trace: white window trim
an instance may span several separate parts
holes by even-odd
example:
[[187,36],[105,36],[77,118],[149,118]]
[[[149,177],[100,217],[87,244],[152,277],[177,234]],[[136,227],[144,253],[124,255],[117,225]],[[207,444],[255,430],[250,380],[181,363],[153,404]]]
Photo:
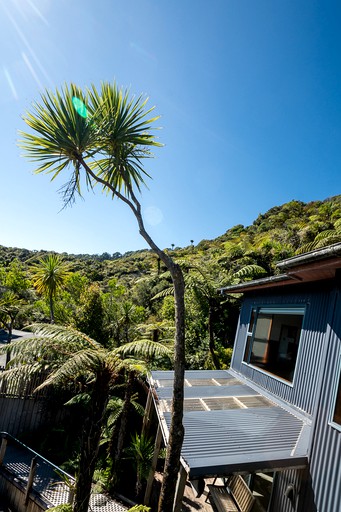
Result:
[[333,421],[336,405],[338,388],[341,377],[341,348],[339,351],[339,357],[338,355],[339,361],[337,367],[336,374],[334,380],[332,391],[332,397],[330,410],[329,415],[329,419],[328,424],[332,427],[341,432],[341,424],[337,423]]
[[[242,365],[243,365],[272,379],[293,388],[295,382],[297,370],[297,363],[301,350],[301,342],[302,332],[304,328],[304,319],[306,312],[306,305],[299,304],[295,305],[283,305],[279,304],[273,305],[262,305],[252,306],[243,349],[243,354]],[[259,313],[265,313],[270,312],[274,314],[294,314],[303,316],[302,325],[299,339],[297,357],[292,381],[289,381],[278,376],[272,373],[262,369],[248,362],[244,361],[244,356],[246,348],[248,337],[253,336]],[[251,317],[253,310],[255,313],[255,317],[252,332],[249,329]],[[341,371],[341,364],[340,369]]]
[[262,369],[258,367],[244,361],[243,360],[242,364],[252,369],[253,370],[258,372],[272,379],[282,383],[290,387],[294,387],[294,383],[296,371],[296,365],[295,368],[292,382],[284,379],[268,371]]

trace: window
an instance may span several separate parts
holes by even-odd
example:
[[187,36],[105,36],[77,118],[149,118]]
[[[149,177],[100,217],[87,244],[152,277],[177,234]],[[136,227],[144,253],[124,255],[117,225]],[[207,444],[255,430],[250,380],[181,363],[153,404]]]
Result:
[[335,391],[335,402],[333,414],[332,418],[332,422],[341,426],[341,359],[340,361],[340,365],[338,382]]
[[278,308],[261,308],[252,310],[243,361],[292,383],[295,368],[302,326],[304,312],[304,308]]

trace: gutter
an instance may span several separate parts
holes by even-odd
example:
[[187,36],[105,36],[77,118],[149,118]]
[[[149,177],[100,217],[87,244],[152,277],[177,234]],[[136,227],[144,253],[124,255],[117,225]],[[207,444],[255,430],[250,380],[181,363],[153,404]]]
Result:
[[341,243],[339,242],[325,248],[318,249],[304,254],[292,257],[277,263],[276,267],[281,270],[285,270],[303,264],[316,261],[327,258],[333,256],[341,257]]
[[290,280],[293,278],[285,274],[279,274],[281,275],[276,275],[252,281],[248,281],[234,285],[229,286],[219,289],[222,294],[226,291],[233,293],[234,290],[236,294],[239,290],[242,294],[243,289],[271,283],[275,283]]

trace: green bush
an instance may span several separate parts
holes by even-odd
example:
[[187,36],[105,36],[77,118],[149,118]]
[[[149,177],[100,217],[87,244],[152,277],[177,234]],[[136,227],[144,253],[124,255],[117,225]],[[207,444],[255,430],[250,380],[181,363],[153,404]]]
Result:
[[73,509],[71,504],[62,504],[58,505],[49,509],[49,511],[54,512],[72,512]]
[[144,505],[135,505],[135,506],[129,509],[128,512],[149,512],[151,508]]

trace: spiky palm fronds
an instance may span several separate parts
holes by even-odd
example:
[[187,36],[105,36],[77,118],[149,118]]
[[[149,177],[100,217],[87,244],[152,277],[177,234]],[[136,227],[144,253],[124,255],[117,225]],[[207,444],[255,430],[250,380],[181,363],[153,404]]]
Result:
[[88,102],[87,95],[81,89],[72,84],[70,86],[66,85],[60,90],[56,90],[56,92],[48,91],[41,95],[41,103],[34,102],[32,112],[25,113],[24,120],[33,133],[20,132],[19,146],[23,149],[24,155],[33,161],[42,163],[36,169],[35,173],[52,173],[52,180],[56,178],[63,170],[69,167],[74,168],[70,180],[75,182],[75,190],[80,193],[79,158],[85,151],[90,152],[96,145],[97,134],[94,125],[85,117],[79,114],[73,103],[73,98],[78,98],[85,106]]
[[66,279],[70,274],[70,265],[62,259],[63,258],[56,254],[50,254],[45,257],[39,259],[39,262],[31,267],[30,270],[33,276],[33,283],[39,294],[47,295],[48,297],[53,296],[53,298],[64,285]]
[[147,479],[151,468],[151,464],[154,451],[154,443],[152,439],[143,434],[139,435],[135,433],[135,435],[131,436],[131,441],[130,445],[126,448],[125,452],[128,458],[132,460],[136,470],[136,495],[138,495],[142,488],[142,481]]
[[148,98],[130,96],[129,91],[121,89],[114,83],[103,82],[98,90],[94,85],[84,91],[73,84],[64,86],[61,90],[47,91],[41,95],[41,102],[33,104],[33,110],[24,116],[24,121],[34,133],[20,132],[21,137],[19,144],[26,156],[35,162],[43,162],[36,169],[35,173],[52,173],[52,179],[56,178],[63,170],[71,169],[71,175],[62,189],[65,203],[73,202],[76,194],[81,195],[81,170],[85,171],[86,183],[91,189],[98,181],[96,177],[106,182],[103,187],[106,192],[123,193],[129,196],[134,188],[140,191],[141,185],[145,184],[144,179],[149,176],[142,166],[142,159],[153,157],[148,148],[161,145],[150,131],[158,116],[150,116],[154,108],[147,108]]

